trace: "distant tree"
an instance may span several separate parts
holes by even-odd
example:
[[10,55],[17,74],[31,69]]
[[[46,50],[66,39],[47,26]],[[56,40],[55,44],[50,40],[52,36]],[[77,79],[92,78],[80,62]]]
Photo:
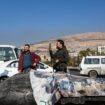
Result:
[[105,52],[101,52],[101,55],[105,56]]
[[83,50],[79,52],[79,56],[83,57],[86,56],[93,55],[94,51],[93,51],[89,48],[85,49],[87,50]]
[[95,51],[94,51],[89,48],[85,49],[87,50],[81,50],[78,55],[78,65],[79,65],[83,57],[85,57],[91,55],[95,55]]

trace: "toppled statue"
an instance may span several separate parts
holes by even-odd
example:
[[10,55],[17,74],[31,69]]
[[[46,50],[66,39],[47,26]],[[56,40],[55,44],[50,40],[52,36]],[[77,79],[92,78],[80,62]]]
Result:
[[[47,105],[53,105],[57,103],[62,97],[66,98],[71,97],[81,97],[90,96],[88,97],[97,96],[105,96],[105,85],[104,78],[95,79],[86,77],[77,76],[71,75],[67,73],[61,73],[63,72],[58,73],[60,72],[54,74],[48,73],[44,73],[33,71],[31,71],[30,74],[30,78],[33,91],[33,94],[36,100],[35,100],[37,104],[37,105],[41,105],[41,101]],[[81,101],[80,103],[82,103]]]
[[[2,83],[0,85],[0,105],[42,105],[40,104],[47,105],[53,105],[57,104],[58,105],[58,102],[63,98],[73,98],[77,97],[78,98],[87,96],[91,97],[89,98],[90,100],[92,96],[104,96],[105,98],[105,78],[99,78],[94,79],[85,77],[75,76],[71,75],[67,73],[44,73],[33,70],[30,70],[32,71],[26,73],[18,74],[8,79]],[[69,99],[69,101],[76,103],[77,101],[74,101]],[[81,104],[82,102],[79,101]],[[84,101],[85,103],[85,98]]]

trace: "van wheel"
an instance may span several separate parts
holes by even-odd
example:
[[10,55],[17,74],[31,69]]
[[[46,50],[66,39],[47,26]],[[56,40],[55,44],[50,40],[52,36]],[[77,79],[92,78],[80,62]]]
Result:
[[93,78],[96,78],[98,74],[97,73],[97,72],[93,70],[94,71],[90,71],[89,74],[89,76]]

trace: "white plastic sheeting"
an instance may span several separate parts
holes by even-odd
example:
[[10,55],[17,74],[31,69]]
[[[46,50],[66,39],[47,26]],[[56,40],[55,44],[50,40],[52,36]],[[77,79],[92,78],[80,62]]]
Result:
[[41,72],[37,72],[33,70],[31,70],[30,73],[30,79],[33,91],[33,93],[35,100],[37,104],[38,105],[53,105],[60,99],[60,95],[58,91],[57,93],[57,90],[55,90],[52,92],[47,92],[48,88],[50,90],[47,86],[48,86],[48,81],[50,81],[50,78],[49,77],[53,74],[50,75],[48,72],[46,76],[45,74],[47,73],[43,73],[43,75]]

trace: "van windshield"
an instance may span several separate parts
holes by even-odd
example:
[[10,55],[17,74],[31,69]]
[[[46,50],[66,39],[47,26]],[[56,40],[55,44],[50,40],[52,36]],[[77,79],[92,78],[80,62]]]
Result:
[[85,64],[99,64],[100,63],[100,59],[98,58],[85,58],[84,63]]
[[0,47],[0,61],[6,61],[16,59],[13,49],[9,47]]

